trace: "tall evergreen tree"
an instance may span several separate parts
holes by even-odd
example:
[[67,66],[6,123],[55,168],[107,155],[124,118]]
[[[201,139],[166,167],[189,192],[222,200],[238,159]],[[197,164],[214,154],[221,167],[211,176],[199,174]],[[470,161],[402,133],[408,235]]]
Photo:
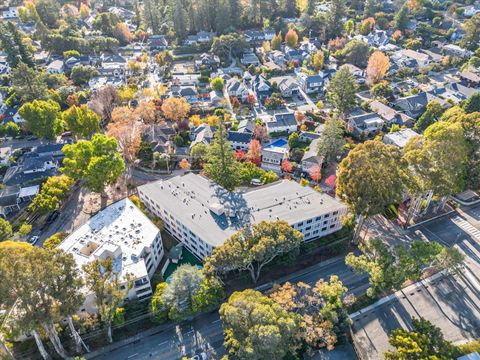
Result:
[[228,190],[234,190],[235,187],[240,184],[240,179],[238,175],[239,165],[234,156],[227,138],[225,127],[221,124],[216,132],[212,143],[209,149],[209,154],[208,161],[204,167],[205,173],[214,181]]
[[332,39],[341,35],[343,28],[343,23],[342,19],[346,16],[346,7],[345,0],[331,0],[331,6],[330,11],[327,16],[327,38]]
[[173,23],[174,21],[174,29],[177,36],[181,39],[183,39],[186,35],[188,31],[187,26],[187,22],[185,9],[183,8],[182,3],[181,1],[176,1],[174,16]]

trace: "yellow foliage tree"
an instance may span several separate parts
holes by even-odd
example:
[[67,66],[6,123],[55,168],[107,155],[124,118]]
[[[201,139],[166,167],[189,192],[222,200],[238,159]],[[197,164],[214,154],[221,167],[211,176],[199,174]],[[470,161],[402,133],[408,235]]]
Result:
[[390,61],[387,55],[380,51],[375,51],[370,57],[368,63],[367,70],[367,81],[371,84],[377,83],[384,78],[390,67]]

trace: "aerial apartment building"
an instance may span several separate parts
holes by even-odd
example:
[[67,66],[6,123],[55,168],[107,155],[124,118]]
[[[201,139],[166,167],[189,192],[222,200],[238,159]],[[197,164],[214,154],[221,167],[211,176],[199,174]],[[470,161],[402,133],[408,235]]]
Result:
[[284,220],[304,235],[305,241],[310,241],[338,231],[342,226],[342,216],[347,215],[347,207],[336,199],[316,191],[309,187],[304,187],[293,181],[285,180],[243,191],[228,191],[201,175],[190,173],[185,175],[141,185],[138,189],[139,197],[151,212],[162,219],[166,230],[182,243],[198,258],[203,259],[210,254],[214,248],[224,243],[226,239],[239,230],[252,224],[264,221]]
[[[149,218],[128,199],[123,199],[100,211],[66,238],[59,244],[58,248],[72,254],[79,269],[85,264],[97,259],[103,260],[110,258],[113,262],[114,270],[122,280],[128,275],[134,283],[128,294],[128,299],[134,299],[143,300],[148,298],[153,294],[150,281],[164,254],[160,230],[151,222]],[[85,307],[92,307],[86,311],[93,310],[94,305],[92,295],[87,297]]]

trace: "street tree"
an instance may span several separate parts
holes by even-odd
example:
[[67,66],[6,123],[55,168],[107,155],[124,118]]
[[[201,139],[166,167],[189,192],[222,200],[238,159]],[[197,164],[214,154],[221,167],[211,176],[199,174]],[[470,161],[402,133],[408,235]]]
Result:
[[417,318],[413,317],[411,330],[397,329],[393,331],[389,339],[389,343],[396,349],[385,352],[383,357],[387,360],[404,360],[427,359],[432,359],[445,360],[458,358],[461,354],[458,348],[449,341],[445,340],[441,329],[435,326],[427,320],[423,318]]
[[71,131],[74,136],[86,138],[98,131],[99,131],[100,127],[99,125],[101,120],[100,116],[85,105],[78,106],[74,105],[62,113],[62,119],[64,123],[66,128]]
[[214,277],[208,277],[198,268],[189,264],[185,264],[177,268],[173,274],[170,281],[164,290],[161,297],[162,302],[168,311],[169,317],[174,320],[179,320],[197,312],[206,310],[217,304],[223,296],[223,289],[221,283]]
[[121,313],[123,304],[128,292],[133,286],[130,274],[122,276],[114,270],[112,259],[101,260],[97,259],[82,266],[85,274],[85,283],[87,287],[95,296],[96,306],[101,320],[105,328],[107,337],[109,343],[113,343],[112,330],[112,324]]
[[456,271],[462,266],[463,260],[463,256],[455,249],[448,249],[438,243],[430,242],[415,241],[409,246],[400,245],[394,246],[389,246],[379,239],[370,239],[359,246],[362,253],[358,256],[350,252],[345,259],[346,264],[358,272],[366,272],[369,276],[370,287],[367,291],[367,295],[372,297],[386,294],[393,290],[397,290],[401,288],[403,283],[408,280],[413,281],[418,281],[421,277],[425,268],[430,267],[440,270]]
[[249,228],[245,228],[234,234],[221,245],[215,248],[211,256],[207,258],[205,267],[209,272],[224,273],[235,270],[248,271],[254,283],[258,281],[259,277],[264,266],[268,264],[280,255],[297,250],[303,240],[303,235],[298,231],[292,228],[287,222],[279,220],[279,221],[268,222],[264,221],[253,225]]
[[204,165],[205,174],[219,185],[230,191],[235,189],[240,180],[238,174],[239,165],[233,155],[230,144],[227,139],[226,131],[222,123],[215,132],[213,140],[208,150],[208,156],[207,161]]
[[369,140],[362,144],[357,145],[339,165],[336,191],[338,196],[346,203],[352,213],[358,217],[358,226],[354,238],[357,239],[366,217],[382,213],[388,205],[396,203],[401,200],[406,179],[405,168],[399,148],[377,141]]
[[404,159],[408,163],[409,175],[411,179],[409,189],[411,194],[415,197],[420,196],[432,190],[434,196],[439,200],[438,206],[434,209],[435,212],[443,207],[448,195],[458,193],[464,189],[466,178],[465,179],[468,156],[468,145],[465,138],[463,129],[461,124],[440,121],[433,124],[427,128],[422,136],[418,136],[410,139],[404,149]]
[[252,139],[249,144],[249,149],[247,155],[248,161],[252,162],[253,163],[257,166],[261,166],[261,146],[260,141],[256,140],[257,139]]
[[344,123],[339,117],[335,116],[334,117],[326,121],[324,129],[320,136],[317,150],[319,155],[323,157],[323,162],[330,163],[337,160],[337,156],[341,154],[343,147],[345,143],[344,134]]
[[375,84],[382,80],[387,73],[390,67],[390,62],[388,56],[381,51],[375,51],[370,57],[368,63],[366,72],[367,74],[367,81],[371,84]]
[[274,359],[281,359],[292,350],[295,342],[294,338],[298,330],[299,316],[285,310],[271,299],[257,291],[249,289],[242,292],[234,292],[226,303],[222,304],[219,311],[223,325],[225,337],[224,344],[230,354],[238,358],[247,360]]
[[229,34],[225,34],[218,37],[214,38],[211,48],[211,52],[218,56],[225,61],[231,61],[232,57],[241,55],[249,46],[242,34],[234,33]]
[[301,318],[298,331],[294,337],[300,346],[305,342],[311,349],[317,349],[325,347],[332,351],[337,341],[337,334],[346,329],[347,325],[347,314],[345,306],[351,303],[351,297],[346,296],[347,290],[337,276],[331,276],[328,283],[322,279],[318,281],[314,287],[301,282],[296,284],[286,283],[281,286],[275,284],[269,296],[270,298],[288,312],[298,314]]
[[40,214],[45,214],[54,210],[57,209],[62,202],[70,192],[72,186],[74,181],[69,177],[65,175],[61,175],[59,176],[53,176],[48,178],[46,182],[42,185],[41,190],[35,197],[28,207],[30,211]]
[[272,38],[271,43],[271,49],[274,50],[281,50],[282,40],[282,34],[283,33],[279,32]]
[[125,164],[118,150],[118,144],[115,139],[101,134],[95,134],[90,141],[82,140],[74,144],[68,144],[64,146],[62,150],[65,156],[61,170],[64,174],[75,180],[85,180],[87,186],[92,192],[103,193],[107,185],[113,184],[125,169]]
[[60,233],[56,233],[45,240],[42,247],[48,250],[52,250],[56,248],[63,240],[67,235],[67,233],[65,232],[58,232]]
[[480,187],[480,112],[474,112],[466,114],[462,108],[458,107],[453,107],[444,113],[441,119],[443,121],[447,121],[461,124],[464,132],[464,136],[468,146],[467,167],[466,171],[467,171],[466,177],[468,186],[475,189]]
[[358,89],[358,84],[353,76],[348,69],[344,67],[337,71],[333,77],[327,89],[327,99],[333,106],[336,111],[343,115],[356,106],[356,93]]
[[202,168],[203,164],[207,161],[208,157],[208,147],[206,144],[202,143],[196,143],[190,150],[191,169],[198,169]]
[[56,102],[52,100],[45,101],[41,100],[34,100],[33,102],[25,103],[19,110],[20,116],[25,120],[28,130],[37,136],[50,140],[51,140],[62,131],[62,125],[60,117],[60,105]]
[[394,25],[396,29],[402,31],[402,32],[407,28],[409,21],[409,10],[407,4],[405,3],[395,15],[394,18]]
[[10,224],[7,219],[0,218],[0,242],[3,241],[7,240],[12,234],[12,228]]

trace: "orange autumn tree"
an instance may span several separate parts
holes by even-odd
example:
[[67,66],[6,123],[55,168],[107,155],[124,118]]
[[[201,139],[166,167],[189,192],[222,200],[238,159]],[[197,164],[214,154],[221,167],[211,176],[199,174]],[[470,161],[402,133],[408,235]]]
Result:
[[172,97],[165,100],[161,108],[165,116],[168,120],[175,121],[181,121],[185,119],[188,115],[190,111],[190,105],[185,98],[176,98]]
[[258,166],[260,166],[261,162],[261,145],[259,141],[255,139],[254,139],[250,141],[249,148],[247,155],[249,161]]
[[190,164],[187,159],[183,158],[185,159],[183,159],[179,162],[179,166],[180,168],[185,170],[190,168],[191,165]]
[[375,51],[370,57],[368,63],[366,72],[367,74],[367,80],[369,84],[375,84],[382,80],[387,73],[390,67],[390,61],[388,56],[381,51]]
[[286,45],[293,49],[294,48],[296,48],[298,43],[298,36],[297,32],[293,29],[290,29],[285,36],[285,41]]
[[309,170],[309,174],[310,178],[318,184],[321,178],[321,170],[320,166],[316,165],[313,165]]
[[112,121],[108,124],[107,131],[108,136],[114,137],[117,140],[119,149],[125,161],[126,165],[127,174],[131,173],[132,166],[136,159],[141,142],[141,137],[143,133],[145,125],[141,122],[137,114],[131,109],[127,107],[117,107],[112,112]]

